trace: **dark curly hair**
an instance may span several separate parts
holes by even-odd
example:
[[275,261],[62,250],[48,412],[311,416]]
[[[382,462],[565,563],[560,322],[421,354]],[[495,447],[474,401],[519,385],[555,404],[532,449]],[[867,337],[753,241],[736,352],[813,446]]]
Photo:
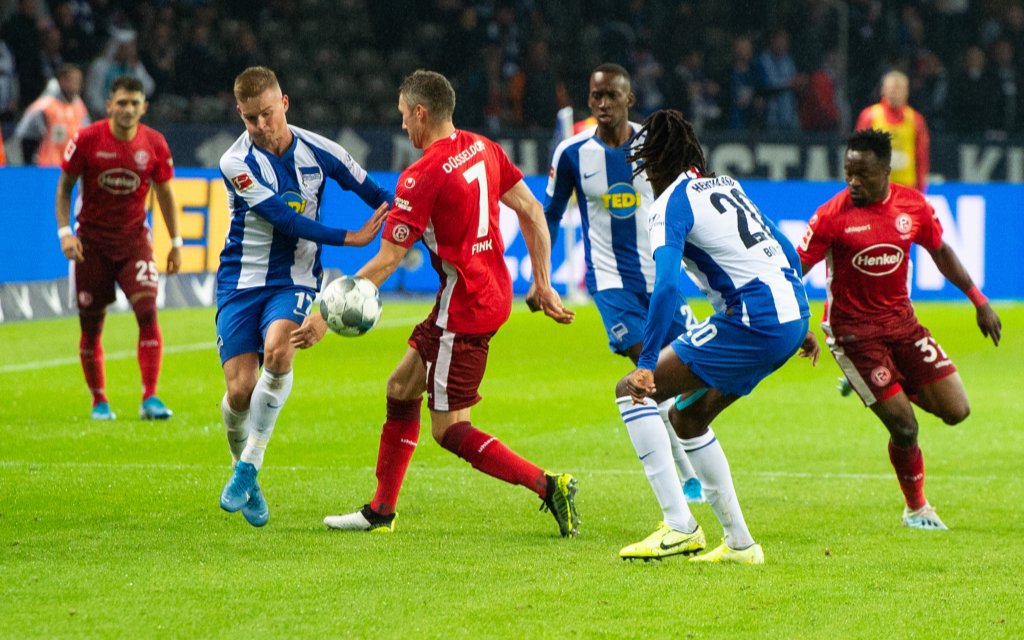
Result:
[[704,176],[714,176],[713,172],[709,171],[701,145],[695,134],[692,124],[685,119],[682,113],[676,110],[667,109],[654,112],[645,120],[642,127],[630,140],[631,150],[627,157],[627,161],[637,163],[634,176],[646,170],[648,178],[653,182],[669,183],[682,173],[694,166]]
[[847,142],[847,151],[870,151],[874,153],[878,159],[882,160],[885,165],[889,165],[891,161],[892,151],[892,138],[890,133],[874,129],[862,129],[855,132],[848,137]]

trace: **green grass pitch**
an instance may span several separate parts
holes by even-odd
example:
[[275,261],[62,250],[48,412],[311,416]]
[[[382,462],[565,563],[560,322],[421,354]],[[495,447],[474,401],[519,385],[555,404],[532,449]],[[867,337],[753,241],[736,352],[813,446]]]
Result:
[[[254,638],[287,637],[440,638],[1018,638],[1024,636],[1024,479],[1022,305],[997,303],[1006,332],[999,349],[979,336],[970,304],[918,304],[920,316],[959,367],[973,406],[967,422],[952,428],[919,411],[929,498],[952,529],[948,533],[909,531],[898,524],[903,502],[887,458],[885,430],[859,402],[834,392],[838,369],[826,353],[816,369],[797,358],[722,415],[714,427],[730,459],[744,513],[767,558],[763,567],[695,566],[679,558],[645,564],[619,561],[618,549],[649,534],[661,516],[613,404],[613,388],[628,362],[608,353],[596,309],[582,305],[575,325],[564,327],[525,312],[522,302],[496,338],[473,422],[543,467],[576,474],[583,522],[579,539],[562,539],[534,495],[480,474],[432,442],[426,424],[402,494],[396,532],[389,537],[326,531],[321,517],[358,508],[371,497],[386,377],[404,350],[409,329],[425,315],[430,303],[387,301],[382,325],[358,340],[333,337],[297,357],[295,386],[274,434],[260,479],[271,508],[270,525],[258,530],[218,508],[218,496],[229,475],[229,458],[218,411],[224,385],[213,341],[212,309],[161,312],[166,349],[160,395],[176,413],[169,423],[140,422],[134,317],[113,314],[105,329],[108,389],[118,421],[98,424],[87,419],[89,401],[77,359],[78,325],[74,318],[0,326],[0,638]],[[722,532],[706,504],[694,511],[714,545]]]

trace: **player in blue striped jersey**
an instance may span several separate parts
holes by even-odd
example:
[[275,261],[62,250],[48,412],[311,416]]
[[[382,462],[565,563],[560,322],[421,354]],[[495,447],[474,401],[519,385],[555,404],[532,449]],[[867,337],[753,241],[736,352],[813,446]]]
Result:
[[[737,499],[726,457],[709,424],[719,413],[742,396],[749,394],[759,381],[784,364],[802,346],[802,355],[817,362],[818,344],[808,329],[809,309],[796,250],[767,217],[763,216],[735,179],[708,172],[701,147],[690,125],[677,110],[660,110],[644,123],[630,159],[641,163],[657,197],[650,215],[650,239],[656,265],[655,285],[637,369],[617,383],[617,403],[627,427],[639,424],[654,432],[660,425],[656,402],[705,387],[709,391],[683,410],[672,409],[669,416],[703,485],[706,497],[725,532],[724,543],[693,561],[762,564],[763,551],[750,535]],[[622,550],[622,557],[656,558],[678,553],[693,554],[705,548],[705,535],[691,513],[680,491],[657,494],[665,520],[651,536]],[[663,347],[672,321],[671,310],[677,291],[680,263],[712,303],[714,315]],[[651,451],[667,467],[668,442]]]
[[[277,418],[292,386],[294,349],[289,336],[308,315],[322,280],[321,245],[366,246],[380,230],[393,194],[377,185],[343,148],[328,139],[287,123],[288,96],[283,95],[274,71],[263,67],[250,67],[235,79],[234,92],[246,130],[219,161],[232,216],[217,276],[217,342],[228,391],[222,400],[222,414],[235,469],[220,498],[221,507],[230,512],[241,510],[249,524],[263,526],[270,514],[256,478]],[[320,209],[328,177],[377,210],[358,231],[331,228],[320,223]]]
[[[629,110],[635,101],[628,71],[617,64],[601,64],[590,75],[588,105],[597,124],[565,140],[556,147],[549,176],[545,213],[553,244],[570,198],[576,192],[582,222],[587,288],[601,315],[612,352],[629,357],[635,366],[641,352],[643,331],[654,283],[654,266],[647,230],[649,208],[654,199],[650,183],[643,174],[635,174],[634,167],[626,158],[631,138],[641,126],[628,120]],[[668,422],[669,399],[661,408],[666,430],[673,445],[673,453],[688,501],[702,502],[701,484]],[[693,316],[681,293],[677,293],[669,339],[684,332],[693,321]],[[631,429],[628,434],[638,454],[649,449],[645,430]],[[640,458],[651,483],[660,482],[663,477],[652,473],[647,458]],[[531,288],[526,301],[533,309]]]

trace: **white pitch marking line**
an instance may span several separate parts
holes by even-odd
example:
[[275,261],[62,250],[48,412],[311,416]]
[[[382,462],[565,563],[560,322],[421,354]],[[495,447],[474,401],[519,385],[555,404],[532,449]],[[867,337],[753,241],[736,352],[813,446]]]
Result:
[[[76,357],[64,357],[53,359],[11,364],[0,366],[0,375],[4,374],[38,370],[79,364],[80,360]],[[164,354],[184,353],[207,350],[216,351],[215,341],[206,342],[164,347]],[[422,318],[398,318],[387,320],[382,320],[377,326],[381,328],[392,328],[413,325]],[[108,362],[136,358],[138,353],[134,350],[113,352],[105,354],[104,360]]]
[[[18,461],[0,460],[0,468],[57,468],[132,469],[158,469],[172,471],[201,471],[231,467],[226,461],[223,465],[217,464],[90,462],[60,461]],[[833,480],[894,480],[894,474],[840,473],[821,473],[778,471],[740,471],[734,475],[766,478],[799,479],[811,478]],[[1005,479],[994,476],[946,475],[931,477],[931,481],[941,480],[983,482],[1005,481]],[[617,476],[643,474],[640,469],[596,469],[577,474],[583,476]],[[274,468],[277,471],[302,472],[332,470],[340,470],[336,465],[288,465]],[[430,474],[445,475],[452,473],[464,473],[463,467],[417,467],[416,475]],[[349,472],[373,472],[373,466],[346,468]]]

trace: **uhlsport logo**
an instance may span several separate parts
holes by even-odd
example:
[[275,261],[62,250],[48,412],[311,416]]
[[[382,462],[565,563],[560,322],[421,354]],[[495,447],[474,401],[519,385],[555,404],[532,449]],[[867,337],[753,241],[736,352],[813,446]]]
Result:
[[640,203],[641,196],[637,192],[633,185],[628,183],[615,183],[609,187],[606,193],[601,196],[602,203],[612,217],[619,219],[628,219],[634,215]]
[[890,244],[878,244],[866,248],[856,254],[852,259],[852,266],[859,271],[869,276],[884,276],[894,272],[901,266],[904,256],[904,251],[900,247]]
[[125,195],[134,192],[141,185],[141,179],[137,174],[127,169],[121,168],[114,168],[103,172],[97,177],[98,186],[105,191],[115,195]]
[[291,191],[287,191],[281,194],[281,197],[284,202],[298,214],[304,214],[307,202],[301,195]]

